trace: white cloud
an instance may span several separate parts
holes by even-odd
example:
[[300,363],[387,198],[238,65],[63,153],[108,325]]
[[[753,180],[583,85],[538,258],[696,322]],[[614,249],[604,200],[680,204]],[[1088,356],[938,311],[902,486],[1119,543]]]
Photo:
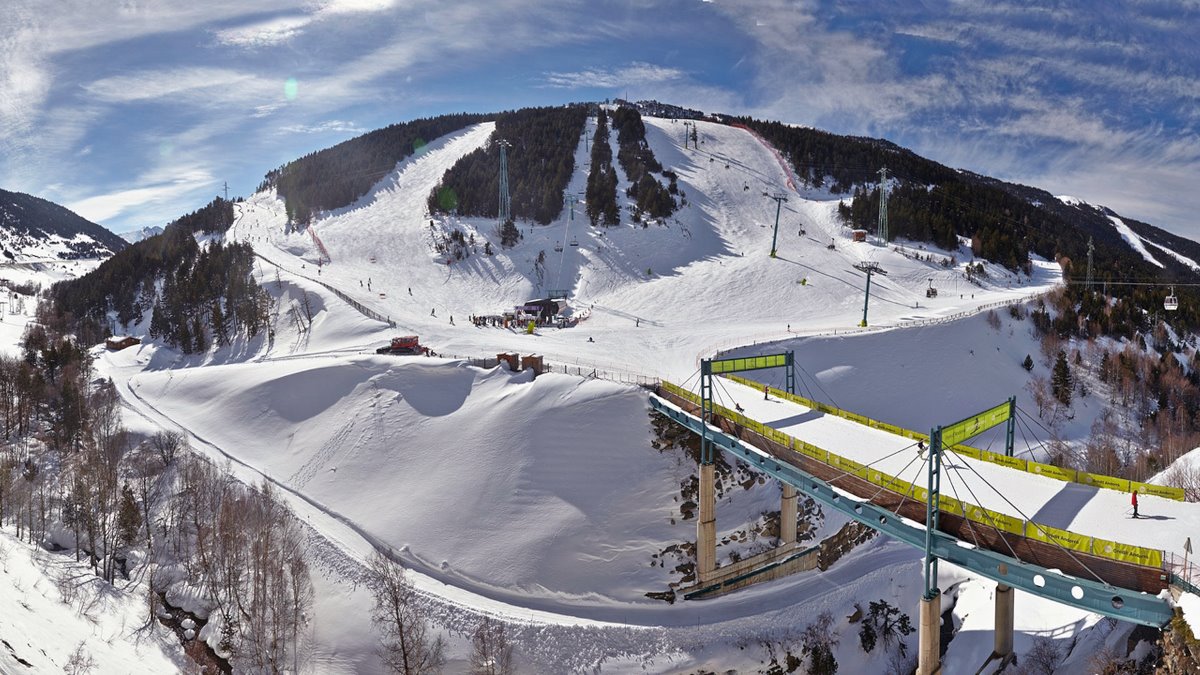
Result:
[[144,180],[135,181],[141,187],[129,188],[85,198],[65,205],[71,210],[91,221],[101,223],[132,210],[145,211],[206,189],[214,189],[215,179],[206,168],[187,168],[178,170],[171,176],[148,177]]
[[395,5],[395,0],[330,0],[320,5],[319,12],[326,14],[342,14],[366,12],[378,12],[387,10]]
[[274,46],[288,41],[302,33],[304,28],[313,22],[312,16],[287,16],[216,31],[214,35],[220,44],[249,48],[257,48]]
[[321,123],[309,125],[303,124],[289,125],[281,127],[279,131],[283,133],[299,133],[303,134],[326,133],[336,132],[339,133],[351,133],[360,134],[366,131],[352,122],[340,120],[329,120]]
[[187,67],[159,70],[149,70],[127,75],[120,75],[102,79],[83,86],[85,90],[97,101],[105,103],[126,103],[152,100],[199,101],[211,104],[242,101],[261,98],[264,92],[277,86],[253,74],[223,68],[205,67]]
[[545,74],[545,80],[548,86],[558,88],[614,88],[639,85],[657,84],[680,80],[687,74],[678,69],[641,62],[634,62],[618,69],[589,69],[572,72],[549,72]]

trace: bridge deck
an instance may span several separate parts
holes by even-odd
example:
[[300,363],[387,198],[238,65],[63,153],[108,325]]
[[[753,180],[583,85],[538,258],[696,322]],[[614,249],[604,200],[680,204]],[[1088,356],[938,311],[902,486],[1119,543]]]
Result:
[[[865,464],[900,450],[900,454],[872,465],[916,483],[925,484],[920,458],[903,468],[917,451],[909,439],[813,411],[788,401],[763,400],[762,392],[727,382],[721,392],[732,396],[745,408],[747,415],[767,422],[790,435]],[[942,512],[940,529],[959,539],[1049,569],[1056,569],[1086,579],[1101,579],[1107,584],[1156,594],[1167,585],[1160,570],[1075,551],[1067,551],[1057,545],[1022,537]],[[902,496],[816,460],[718,416],[722,430],[844,490],[923,524],[926,504]],[[1029,492],[1041,500],[1034,512],[1043,514],[1078,512],[1077,504],[1106,499],[1101,492],[1123,497],[1121,493],[1065,483],[976,461],[977,468],[995,487],[1021,494],[1021,499],[1008,498],[1015,504],[1029,503]],[[955,468],[946,467],[963,475],[954,479],[959,491],[971,484],[979,500],[965,494],[964,499],[1002,512],[993,501],[1004,502],[976,476],[971,476],[993,497],[989,500],[980,488],[964,480],[969,473],[964,464],[973,460],[954,458]],[[697,405],[661,390],[658,394],[687,411],[698,414]],[[1088,498],[1065,505],[1056,495],[1065,490],[1083,492]],[[1125,527],[1102,538],[1141,544]],[[1005,512],[1021,518],[1016,509],[1009,506]],[[1186,504],[1156,499],[1178,508]],[[1004,472],[992,478],[985,470]],[[949,481],[943,481],[943,490],[950,493]],[[1159,523],[1172,521],[1130,521]]]
[[[1192,534],[1200,534],[1200,506],[1147,495],[1139,496],[1140,519],[1132,519],[1129,493],[1064,482],[949,453],[945,460],[941,493],[1006,514],[1081,534],[1171,552],[1182,556],[1185,539]],[[773,397],[764,402],[762,392],[724,379],[717,390],[717,402],[732,408],[735,403],[722,400],[730,396],[745,409],[745,415],[790,435],[847,458],[924,487],[927,469],[918,456],[915,441]],[[1003,493],[1001,497],[987,482]]]

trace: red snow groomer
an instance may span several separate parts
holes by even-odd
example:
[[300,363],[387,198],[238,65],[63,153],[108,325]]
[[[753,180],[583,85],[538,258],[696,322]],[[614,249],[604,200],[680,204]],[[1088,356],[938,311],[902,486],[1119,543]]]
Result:
[[410,335],[408,336],[393,337],[389,345],[381,347],[376,350],[376,354],[407,354],[412,355],[424,353],[424,349],[419,343],[418,335]]

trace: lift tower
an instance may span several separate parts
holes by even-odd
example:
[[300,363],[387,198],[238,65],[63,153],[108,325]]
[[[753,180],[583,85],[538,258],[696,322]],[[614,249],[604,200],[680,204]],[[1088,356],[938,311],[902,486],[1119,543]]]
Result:
[[863,318],[860,324],[861,327],[867,327],[867,314],[870,292],[872,274],[877,273],[887,275],[886,271],[880,268],[878,263],[873,261],[865,261],[854,265],[855,268],[866,273],[867,277],[866,289],[864,301]]
[[879,171],[880,176],[879,189],[880,200],[877,233],[877,237],[881,245],[886,246],[888,241],[887,197],[888,196],[887,173],[886,166]]
[[779,193],[771,194],[764,192],[763,196],[773,199],[777,202],[777,208],[771,248],[769,257],[776,258],[776,246],[781,206],[782,203],[788,201],[785,193]]

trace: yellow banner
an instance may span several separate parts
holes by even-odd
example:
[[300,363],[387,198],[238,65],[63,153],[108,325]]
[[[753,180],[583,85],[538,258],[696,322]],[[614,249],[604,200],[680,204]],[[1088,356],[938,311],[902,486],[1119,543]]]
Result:
[[984,451],[980,458],[985,461],[1021,471],[1027,471],[1027,461],[1023,459],[986,451]]
[[1028,461],[1027,465],[1029,472],[1067,482],[1077,482],[1077,473],[1075,470],[1062,468],[1056,466],[1032,461]]
[[1079,471],[1077,474],[1079,483],[1126,492],[1130,491],[1130,480],[1117,478],[1110,476]]
[[1163,555],[1161,550],[1145,548],[1097,538],[1093,538],[1093,554],[1099,556],[1149,567],[1162,568]]
[[786,366],[787,360],[786,354],[770,355],[716,360],[710,361],[711,371],[714,374],[730,373],[743,371]]
[[939,495],[938,500],[939,510],[943,512],[959,516],[965,516],[964,503],[952,497],[945,495]]
[[995,527],[1000,530],[1024,536],[1024,520],[988,509],[968,504],[966,508],[966,517],[970,520]]
[[1056,544],[1068,549],[1088,553],[1092,548],[1092,537],[1053,527],[1038,524],[1026,521],[1025,536],[1031,539]]
[[1136,488],[1142,495],[1151,495],[1179,501],[1185,501],[1184,489],[1180,488],[1131,481],[1131,489]]
[[956,445],[967,439],[1008,420],[1010,416],[1010,404],[1006,402],[993,408],[943,428],[942,433],[942,445],[947,446]]

